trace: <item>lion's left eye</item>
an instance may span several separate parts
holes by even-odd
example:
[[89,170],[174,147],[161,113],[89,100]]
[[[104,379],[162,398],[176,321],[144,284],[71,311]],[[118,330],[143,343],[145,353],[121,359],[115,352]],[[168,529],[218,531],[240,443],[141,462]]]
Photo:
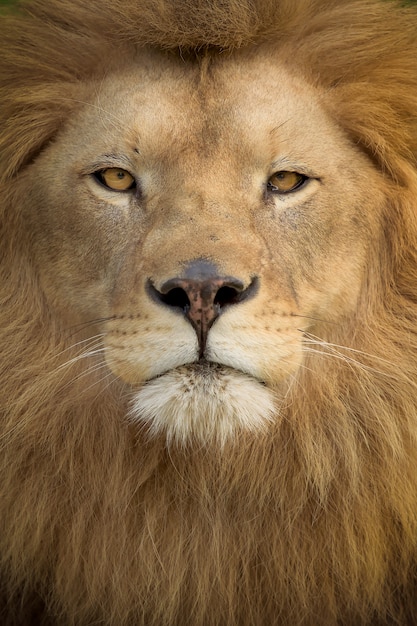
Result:
[[269,178],[267,185],[268,190],[274,193],[281,194],[289,193],[301,187],[308,179],[308,177],[297,172],[289,171],[278,171]]
[[106,187],[114,191],[127,191],[135,188],[136,184],[134,177],[126,170],[119,168],[108,168],[94,172],[94,177],[102,184]]

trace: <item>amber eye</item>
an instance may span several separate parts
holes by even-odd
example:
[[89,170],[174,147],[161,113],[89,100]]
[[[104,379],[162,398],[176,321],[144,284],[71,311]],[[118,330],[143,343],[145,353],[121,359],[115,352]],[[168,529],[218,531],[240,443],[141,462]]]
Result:
[[301,187],[308,178],[308,177],[297,172],[289,171],[278,171],[271,176],[268,181],[267,186],[271,192],[285,194],[293,191]]
[[110,189],[116,191],[126,191],[132,189],[136,186],[135,179],[130,173],[123,169],[119,168],[107,168],[94,173],[95,178],[104,185]]

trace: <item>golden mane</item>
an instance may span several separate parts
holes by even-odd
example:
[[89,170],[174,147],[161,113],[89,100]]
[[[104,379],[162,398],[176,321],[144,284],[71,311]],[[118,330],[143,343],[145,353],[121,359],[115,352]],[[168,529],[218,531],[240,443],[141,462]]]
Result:
[[[36,615],[37,597],[64,624],[183,624],[185,614],[195,626],[262,624],[406,624],[417,620],[417,594],[409,582],[416,578],[417,539],[417,11],[395,3],[370,0],[210,0],[104,0],[97,5],[80,0],[32,0],[3,15],[0,24],[0,243],[0,451],[0,592],[0,622],[7,624],[45,623]],[[234,49],[255,44],[278,50],[290,68],[327,92],[325,106],[344,131],[371,157],[388,182],[381,234],[357,311],[342,327],[317,326],[323,341],[322,351],[309,354],[302,378],[287,399],[280,424],[266,436],[245,437],[223,449],[167,449],[162,440],[148,441],[125,423],[124,385],[107,385],[93,367],[88,372],[72,336],[50,310],[27,250],[27,234],[19,210],[26,168],[78,108],[88,81],[101,81],[124,55],[132,57],[137,47],[154,46],[175,55],[233,54]],[[208,544],[216,559],[206,559]]]

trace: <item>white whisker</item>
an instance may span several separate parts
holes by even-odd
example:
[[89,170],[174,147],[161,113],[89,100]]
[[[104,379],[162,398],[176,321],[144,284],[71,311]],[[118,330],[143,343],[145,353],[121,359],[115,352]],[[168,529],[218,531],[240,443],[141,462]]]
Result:
[[[123,122],[120,118],[110,111],[106,110],[99,104],[94,104],[94,103],[79,99],[66,97],[61,97],[56,99],[68,102],[73,102],[77,104],[81,104],[91,108],[97,110],[100,115],[100,119],[107,122],[114,128],[119,131],[123,126]],[[105,116],[102,115],[105,114]]]
[[56,369],[60,370],[69,367],[85,359],[94,357],[101,354],[104,354],[104,347],[96,347],[98,348],[91,349],[80,354],[76,356],[62,364]]
[[[369,373],[381,375],[395,380],[397,378],[393,373],[394,363],[386,359],[358,349],[325,341],[324,340],[309,333],[302,331],[304,335],[303,344],[303,352],[330,358],[343,362],[353,370],[360,369]],[[359,359],[359,356],[389,367],[391,371],[385,371],[377,367],[374,367]]]
[[345,350],[350,352],[356,354],[384,363],[390,366],[394,365],[392,362],[384,358],[358,349],[343,345],[332,343],[325,340],[305,331],[299,330],[304,333],[305,342],[314,345],[320,345],[328,349],[333,349],[337,352],[339,350]]

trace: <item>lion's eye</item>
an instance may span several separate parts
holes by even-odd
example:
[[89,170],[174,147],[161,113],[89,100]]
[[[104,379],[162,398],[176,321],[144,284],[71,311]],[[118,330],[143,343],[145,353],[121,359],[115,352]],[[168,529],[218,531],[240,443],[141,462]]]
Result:
[[136,185],[134,177],[130,173],[123,169],[119,168],[107,168],[94,173],[94,177],[101,183],[108,188],[115,191],[127,191],[133,189]]
[[309,177],[299,173],[291,171],[278,171],[270,177],[267,184],[268,190],[274,193],[283,194],[294,191],[303,185]]

